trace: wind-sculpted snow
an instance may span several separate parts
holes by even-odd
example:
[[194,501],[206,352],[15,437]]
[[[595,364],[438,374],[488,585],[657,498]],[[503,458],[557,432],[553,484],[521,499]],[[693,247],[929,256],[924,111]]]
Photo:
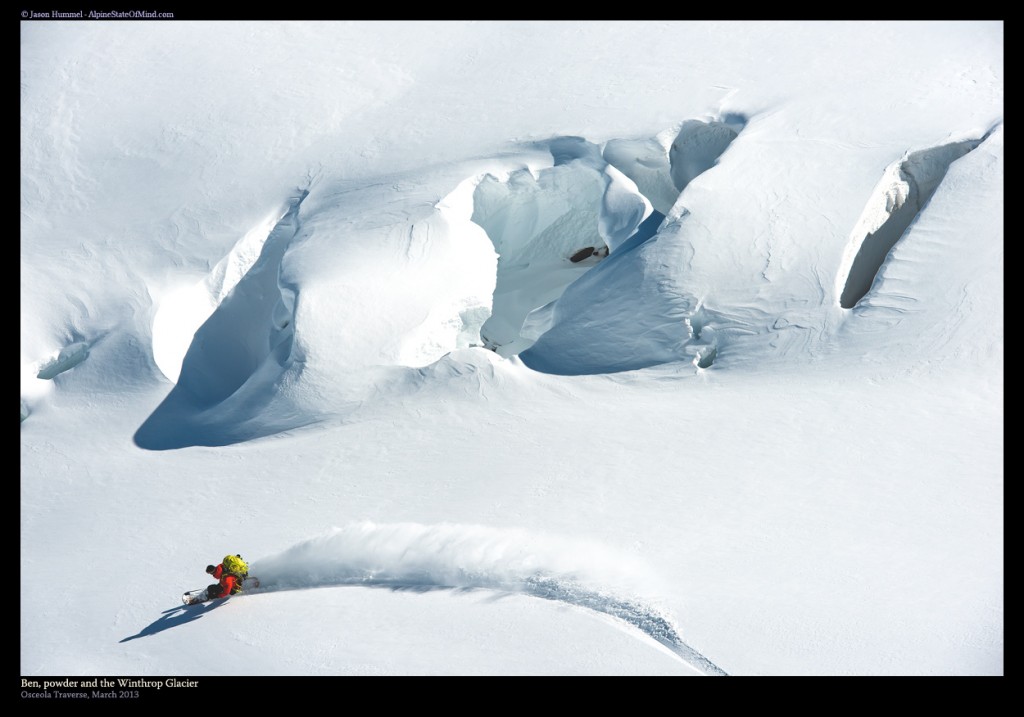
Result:
[[[840,309],[838,298],[843,287],[843,272],[837,277],[833,300],[844,318],[835,338],[840,351],[865,351],[865,346],[873,346],[875,355],[927,356],[930,365],[944,358],[955,358],[958,363],[970,355],[983,362],[997,361],[1002,352],[1003,332],[979,332],[977,315],[985,315],[1001,327],[1004,313],[1003,200],[1001,193],[979,192],[979,188],[999,185],[1003,180],[1003,132],[1001,124],[990,131],[979,145],[942,168],[941,178],[926,206],[918,213],[887,254],[869,283],[870,289],[849,309]],[[845,258],[849,267],[857,239],[868,233],[863,226],[850,235]],[[880,213],[883,208],[879,192],[872,203]],[[982,219],[990,223],[980,231],[976,223]],[[875,223],[885,221],[883,214],[876,214]],[[888,224],[875,233],[881,235],[888,231]],[[960,143],[951,143],[946,147],[955,148]]]
[[668,214],[681,193],[673,181],[668,149],[672,137],[664,138],[660,136],[651,138],[635,140],[625,139],[612,139],[605,144],[602,154],[605,160],[632,180],[640,191],[651,203],[655,211],[663,215]]
[[[152,358],[175,387],[135,434],[137,445],[150,449],[229,444],[312,423],[419,375],[404,369],[420,369],[459,349],[482,345],[505,357],[520,354],[542,338],[540,347],[523,358],[532,368],[553,373],[603,373],[687,359],[706,369],[715,358],[714,344],[691,333],[687,318],[697,305],[678,288],[679,248],[671,238],[655,239],[664,218],[629,175],[656,189],[659,182],[671,187],[658,203],[664,207],[701,172],[713,167],[744,122],[689,120],[676,131],[670,147],[651,139],[662,150],[630,160],[636,141],[611,142],[604,148],[576,136],[526,144],[512,155],[471,161],[432,173],[384,178],[379,182],[319,184],[315,182],[246,233],[201,282],[162,296],[152,320]],[[462,167],[485,167],[427,205],[421,201]],[[606,262],[614,269],[578,281]],[[652,177],[638,170],[650,164]]]
[[302,542],[278,554],[253,561],[249,573],[260,576],[260,591],[311,588],[344,585],[389,586],[400,588],[476,588],[519,593],[575,605],[613,616],[635,627],[675,652],[685,661],[708,674],[725,675],[723,671],[683,642],[672,619],[638,593],[654,579],[638,566],[635,558],[592,542],[516,530],[453,524],[424,525],[412,523],[380,524],[365,522],[336,529],[322,536]]
[[[176,386],[136,434],[137,445],[156,450],[196,445],[226,445],[304,425],[349,408],[367,392],[375,393],[452,351],[480,343],[479,329],[488,314],[495,273],[495,251],[481,228],[470,221],[471,203],[457,189],[438,201],[429,179],[403,185],[401,177],[389,180],[390,195],[378,184],[320,184],[292,199],[289,210],[271,228],[264,223],[247,233],[202,283],[166,298],[157,311],[153,329],[153,354],[167,378],[175,379],[176,356],[188,345]],[[404,204],[419,192],[424,199],[408,212]],[[402,209],[392,214],[385,198],[390,196]],[[189,328],[201,324],[192,337]]]
[[731,116],[722,121],[689,120],[683,123],[669,151],[669,160],[673,183],[681,193],[692,180],[714,166],[718,159],[722,155],[744,126],[746,122],[745,118],[738,116]]
[[37,377],[41,379],[51,380],[60,374],[71,369],[86,359],[89,354],[89,346],[87,342],[75,342],[60,350],[57,356],[43,363],[38,370]]
[[695,178],[712,167],[746,125],[746,117],[736,114],[729,114],[722,118],[705,120],[691,119],[684,121],[674,133],[666,132],[652,138],[636,140],[614,139],[606,143],[603,152],[604,159],[632,180],[657,211],[664,215],[668,214],[684,189]]
[[981,138],[956,142],[910,153],[887,168],[853,232],[838,279],[841,286],[840,305],[846,309],[852,308],[867,294],[886,257],[927,204],[946,174],[950,165],[982,143],[990,133]]
[[292,319],[294,291],[280,282],[280,267],[285,252],[299,228],[299,208],[308,192],[304,191],[270,233],[260,250],[259,257],[236,283],[218,309],[200,329],[190,346],[177,387],[187,393],[199,405],[208,405],[221,401],[235,392],[269,359],[279,366],[285,366],[289,360],[294,329]]
[[276,253],[281,251],[281,233],[290,230],[294,232],[292,221],[302,198],[296,197],[245,234],[203,280],[194,285],[172,292],[160,302],[153,320],[152,349],[154,360],[164,375],[173,382],[177,382],[181,371],[181,365],[197,331],[260,258],[264,247],[279,223],[284,222],[273,240],[280,245]]
[[[248,403],[247,410],[258,404],[266,389],[292,362],[295,290],[280,283],[280,267],[286,249],[299,228],[299,207],[309,191],[304,191],[292,201],[289,209],[259,246],[259,254],[241,278],[234,281],[217,308],[196,332],[183,361],[178,382],[164,401],[138,430],[135,439],[139,446],[154,449],[177,448],[197,442],[219,445],[229,442],[231,428],[224,419],[204,417],[203,413],[232,397],[237,402]],[[256,395],[247,398],[243,389],[249,383]],[[216,283],[223,289],[228,287],[222,279]]]
[[44,359],[36,361],[27,361],[23,355],[21,370],[21,421],[24,422],[32,412],[32,403],[52,392],[54,380],[60,375],[78,366],[89,357],[92,341],[84,340],[73,341]]
[[[153,359],[173,381],[178,357],[188,344],[177,385],[135,435],[138,446],[155,449],[228,444],[313,423],[418,383],[466,372],[421,370],[445,358],[448,365],[462,361],[462,349],[483,346],[503,358],[518,356],[531,370],[558,375],[604,374],[676,363],[692,365],[694,372],[786,360],[787,355],[834,350],[834,307],[822,280],[818,248],[794,239],[784,177],[777,186],[740,181],[764,152],[760,123],[751,134],[746,115],[726,114],[711,119],[691,119],[652,138],[610,140],[601,146],[574,136],[527,143],[508,153],[370,181],[321,183],[293,199],[287,212],[252,229],[198,286],[162,301],[153,321]],[[889,247],[918,213],[939,184],[949,164],[982,141],[970,140],[914,153],[886,173],[890,180],[864,214],[847,252],[842,305],[870,285]],[[751,198],[733,212],[731,193],[742,186]],[[804,143],[801,150],[812,156],[818,147]]]

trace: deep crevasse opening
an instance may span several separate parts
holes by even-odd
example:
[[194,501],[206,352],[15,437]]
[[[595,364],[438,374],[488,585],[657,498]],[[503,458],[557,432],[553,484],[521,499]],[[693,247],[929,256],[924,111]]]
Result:
[[[600,147],[581,138],[567,137],[551,141],[547,147],[555,166],[535,171],[520,169],[503,178],[486,174],[477,184],[473,193],[472,222],[483,228],[498,254],[497,274],[491,313],[480,329],[481,343],[505,358],[528,350],[555,325],[557,303],[568,288],[610,256],[626,252],[653,237],[687,185],[713,166],[746,124],[746,118],[735,114],[720,119],[690,120],[655,137],[644,139],[613,139]],[[589,315],[574,305],[572,321],[600,327],[606,318],[598,313]],[[702,368],[709,366],[715,354],[702,355]]]
[[840,307],[851,310],[869,292],[887,257],[919,215],[935,192],[953,162],[975,149],[988,135],[982,138],[955,142],[910,153],[887,168],[853,231],[843,264],[837,276],[837,289]]
[[472,221],[483,228],[498,254],[496,283],[490,315],[479,330],[482,344],[505,358],[529,348],[550,325],[550,307],[566,287],[595,266],[616,247],[623,243],[654,210],[632,181],[601,158],[599,147],[576,137],[552,141],[550,149],[556,164],[535,174],[526,168],[511,172],[504,180],[489,174],[481,179],[474,190]]
[[[655,236],[690,181],[713,167],[747,122],[742,116],[730,115],[719,119],[691,120],[649,139],[612,139],[600,146],[578,137],[561,137],[546,145],[555,165],[538,171],[519,169],[502,178],[488,174],[478,181],[473,192],[472,222],[482,227],[499,256],[492,312],[480,328],[481,343],[505,357],[525,352],[552,329],[559,315],[575,325],[602,327],[608,313],[580,311],[579,303],[566,311],[555,311],[564,292],[605,259],[629,252]],[[701,369],[714,362],[714,352],[702,354]],[[603,362],[599,356],[596,365],[617,366],[622,362]],[[593,297],[600,304],[607,297]],[[629,293],[620,299],[629,303]],[[655,362],[663,361],[663,350]]]

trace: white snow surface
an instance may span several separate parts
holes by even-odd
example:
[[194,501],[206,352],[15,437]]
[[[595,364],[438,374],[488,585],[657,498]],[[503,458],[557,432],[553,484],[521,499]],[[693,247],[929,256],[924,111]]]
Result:
[[[21,291],[20,670],[22,675],[1003,675],[1004,226],[1003,23],[996,21],[758,22],[237,22],[23,22],[21,26]],[[185,608],[179,594],[208,584],[204,566],[240,552],[262,586],[225,600]]]

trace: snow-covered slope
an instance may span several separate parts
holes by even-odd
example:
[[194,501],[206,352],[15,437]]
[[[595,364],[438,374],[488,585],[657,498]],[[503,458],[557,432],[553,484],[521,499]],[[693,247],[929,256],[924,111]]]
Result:
[[[21,674],[50,674],[1002,674],[1003,24],[996,22],[550,22],[38,23],[22,23],[21,417]],[[180,607],[178,594],[208,582],[203,566],[240,551],[264,581],[258,591],[206,606]],[[140,582],[139,560],[160,570]]]

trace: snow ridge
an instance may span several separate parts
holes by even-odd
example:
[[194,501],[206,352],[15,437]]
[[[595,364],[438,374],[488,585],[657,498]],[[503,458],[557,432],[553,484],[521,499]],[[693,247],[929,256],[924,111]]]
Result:
[[991,134],[992,129],[981,138],[954,142],[906,154],[887,168],[853,231],[837,281],[840,306],[845,309],[851,309],[867,294],[888,254],[923,210],[943,179],[952,163],[975,149]]
[[[177,383],[164,401],[135,433],[136,444],[143,448],[162,450],[192,445],[222,445],[234,441],[233,431],[274,393],[274,384],[293,361],[294,317],[298,288],[281,282],[281,265],[288,247],[300,228],[299,209],[309,190],[302,190],[289,202],[289,209],[263,240],[258,242],[258,259],[244,260],[229,254],[229,265],[247,264],[234,270],[239,278],[225,278],[225,268],[219,265],[210,286],[216,291],[217,307],[197,331],[184,357]],[[243,415],[231,415],[234,410],[240,410]]]
[[61,349],[57,356],[42,363],[38,369],[37,378],[45,380],[52,380],[58,375],[74,367],[86,359],[89,354],[89,343],[85,341],[79,341],[71,344]]

